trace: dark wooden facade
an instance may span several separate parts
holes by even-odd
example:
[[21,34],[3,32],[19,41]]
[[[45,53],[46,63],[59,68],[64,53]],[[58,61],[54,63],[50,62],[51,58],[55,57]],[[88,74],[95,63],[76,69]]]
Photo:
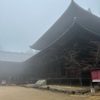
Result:
[[69,7],[56,23],[34,44],[33,43],[32,48],[40,50],[40,52],[26,61],[24,64],[25,64],[26,72],[28,74],[35,79],[60,79],[70,79],[74,80],[75,79],[79,79],[80,81],[81,86],[82,84],[82,82],[88,82],[88,84],[90,84],[91,76],[90,71],[94,68],[100,67],[99,55],[100,51],[100,31],[99,27],[100,23],[100,18],[87,11],[86,11],[80,7],[72,0],[72,1]]

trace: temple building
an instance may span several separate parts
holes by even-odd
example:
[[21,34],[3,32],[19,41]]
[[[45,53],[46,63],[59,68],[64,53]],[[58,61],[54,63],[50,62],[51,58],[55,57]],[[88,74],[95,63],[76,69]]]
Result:
[[26,69],[27,75],[28,73],[30,77],[34,77],[34,79],[67,79],[67,81],[63,83],[68,83],[70,79],[74,84],[78,84],[78,80],[82,86],[83,85],[86,83],[89,85],[90,83],[91,85],[91,70],[94,69],[100,68],[100,27],[99,29],[100,23],[100,18],[93,14],[89,8],[89,10],[85,10],[82,8],[72,0],[69,6],[65,12],[62,15],[52,26],[38,41],[31,46],[32,49],[35,49],[41,51],[38,53],[24,62]]
[[19,53],[15,52],[1,51],[0,52],[0,85],[2,81],[5,80],[7,84],[10,83],[8,84],[13,83],[17,83],[22,81],[23,79],[24,68],[23,63],[28,59],[33,56],[33,54]]

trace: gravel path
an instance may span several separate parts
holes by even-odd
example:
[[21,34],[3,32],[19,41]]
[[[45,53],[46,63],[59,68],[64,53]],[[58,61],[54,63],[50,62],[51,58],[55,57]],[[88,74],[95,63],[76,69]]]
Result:
[[[87,96],[83,95],[85,96],[79,95],[80,96],[76,95],[72,95],[74,96],[70,95],[69,95],[61,93],[56,93],[44,90],[45,91],[29,88],[20,87],[10,86],[12,87],[8,86],[4,86],[6,87],[0,87],[0,100],[94,100],[94,98],[96,97],[94,96],[90,97],[88,96]],[[100,97],[98,96],[95,96],[98,97],[99,99],[95,99],[96,100],[100,100],[100,99]]]

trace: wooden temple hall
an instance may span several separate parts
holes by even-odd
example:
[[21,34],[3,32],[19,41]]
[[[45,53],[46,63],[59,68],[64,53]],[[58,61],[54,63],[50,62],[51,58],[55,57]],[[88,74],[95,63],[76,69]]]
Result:
[[69,6],[65,12],[62,15],[52,26],[38,41],[31,46],[31,48],[41,51],[34,56],[30,58],[26,61],[24,62],[26,69],[26,76],[27,74],[30,78],[39,79],[47,79],[47,83],[52,84],[61,84],[80,85],[90,85],[91,83],[91,70],[100,68],[100,18],[95,15],[89,10],[85,10],[78,5],[72,0]]

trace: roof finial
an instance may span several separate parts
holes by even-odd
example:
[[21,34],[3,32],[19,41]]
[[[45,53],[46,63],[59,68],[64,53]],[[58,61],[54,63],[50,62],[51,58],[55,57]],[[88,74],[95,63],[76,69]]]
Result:
[[77,19],[75,15],[74,20],[74,22],[76,22],[76,18]]
[[91,9],[89,8],[88,7],[88,12],[92,13]]
[[74,2],[74,0],[71,0],[71,2]]
[[75,4],[74,0],[71,0],[72,5],[74,2]]
[[74,20],[76,20],[76,16],[75,15]]

